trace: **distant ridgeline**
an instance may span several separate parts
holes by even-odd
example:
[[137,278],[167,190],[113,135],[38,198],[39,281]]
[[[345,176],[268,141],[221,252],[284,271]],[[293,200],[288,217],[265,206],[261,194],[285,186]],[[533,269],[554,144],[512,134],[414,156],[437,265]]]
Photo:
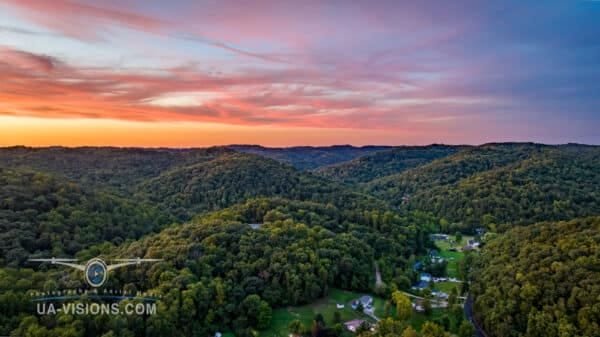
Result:
[[[215,147],[206,149],[40,148],[17,147],[0,149],[0,335],[65,336],[83,330],[85,336],[102,336],[118,330],[124,335],[169,336],[210,335],[227,329],[242,337],[268,327],[274,307],[308,303],[325,295],[332,286],[359,291],[372,291],[375,282],[374,271],[378,264],[384,283],[404,289],[417,279],[410,262],[433,246],[428,234],[440,231],[453,234],[458,230],[469,233],[482,226],[497,232],[509,231],[489,243],[472,278],[481,320],[494,336],[512,336],[538,325],[550,313],[541,305],[539,294],[551,291],[539,284],[547,270],[543,255],[532,257],[530,269],[514,273],[528,264],[526,254],[516,255],[533,241],[543,251],[562,248],[561,257],[572,256],[573,262],[561,260],[549,266],[564,274],[597,277],[597,249],[591,253],[597,238],[597,217],[566,223],[549,223],[508,230],[518,225],[600,215],[600,147],[576,145],[552,146],[533,144],[489,144],[481,146],[369,147],[356,148],[348,146],[271,149],[254,146]],[[83,261],[100,255],[105,258],[132,257],[161,258],[165,261],[111,275],[107,287],[152,291],[163,296],[157,314],[146,319],[111,317],[105,320],[83,317],[64,319],[32,316],[26,291],[85,287],[83,280],[70,272],[41,265],[38,272],[25,268],[27,257],[77,257]],[[596,290],[582,278],[576,287],[561,278],[554,281],[563,288],[548,296],[565,315],[553,317],[551,329],[586,334],[599,311],[580,297],[579,288],[591,294]],[[491,285],[495,264],[507,268],[502,275],[522,275],[515,287],[494,289]],[[507,327],[494,328],[496,314],[518,315],[526,311],[528,321],[518,321],[513,334],[505,334]],[[507,249],[518,265],[494,260]],[[554,243],[550,249],[534,239],[541,233]],[[532,297],[509,300],[532,289]],[[569,241],[562,243],[557,227]]]

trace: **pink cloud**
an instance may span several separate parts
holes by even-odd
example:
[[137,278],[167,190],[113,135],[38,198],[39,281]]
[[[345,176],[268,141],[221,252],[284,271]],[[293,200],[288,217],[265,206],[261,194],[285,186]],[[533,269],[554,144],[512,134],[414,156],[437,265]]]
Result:
[[452,100],[439,91],[434,98],[447,100],[444,104],[427,103],[429,98],[423,98],[424,103],[413,104],[411,100],[425,94],[420,87],[416,92],[395,91],[387,88],[395,88],[402,76],[381,76],[376,82],[359,67],[349,66],[344,68],[343,76],[333,77],[327,72],[290,67],[280,70],[248,69],[236,73],[215,75],[203,72],[194,67],[177,67],[154,72],[97,68],[80,68],[49,56],[39,55],[3,47],[0,53],[0,86],[0,114],[5,114],[54,118],[103,118],[138,121],[200,121],[244,125],[302,126],[306,127],[392,129],[413,127],[423,129],[440,130],[468,112],[458,99],[454,107],[446,102]]
[[0,46],[0,63],[4,63],[18,68],[22,68],[35,71],[48,72],[53,70],[58,61],[50,56],[40,55],[12,49]]
[[101,32],[115,24],[134,29],[153,32],[159,31],[166,23],[159,19],[125,10],[102,7],[70,0],[54,0],[50,1],[40,0],[6,0],[5,3],[16,9],[28,18],[42,25],[71,37],[82,39],[97,39],[101,38]]

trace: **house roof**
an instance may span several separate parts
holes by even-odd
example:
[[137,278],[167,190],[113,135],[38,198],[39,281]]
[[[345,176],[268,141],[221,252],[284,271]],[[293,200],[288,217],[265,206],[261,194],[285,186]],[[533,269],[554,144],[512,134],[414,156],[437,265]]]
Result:
[[425,281],[422,281],[418,282],[418,283],[414,285],[414,287],[420,289],[424,289],[428,287],[429,285],[429,283]]
[[343,324],[348,328],[352,328],[351,327],[357,328],[366,321],[360,319],[356,319],[354,320],[348,321]]

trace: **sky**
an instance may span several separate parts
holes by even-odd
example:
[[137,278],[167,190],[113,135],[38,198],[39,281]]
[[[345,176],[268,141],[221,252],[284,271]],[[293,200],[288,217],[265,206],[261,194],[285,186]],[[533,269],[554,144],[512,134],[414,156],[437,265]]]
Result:
[[428,144],[432,143],[477,144],[496,141],[531,141],[554,144],[571,142],[600,144],[600,0],[529,0],[315,1],[256,0],[252,1],[72,0],[1,0],[0,5],[0,146],[24,145],[188,147],[246,143],[273,146],[351,144]]

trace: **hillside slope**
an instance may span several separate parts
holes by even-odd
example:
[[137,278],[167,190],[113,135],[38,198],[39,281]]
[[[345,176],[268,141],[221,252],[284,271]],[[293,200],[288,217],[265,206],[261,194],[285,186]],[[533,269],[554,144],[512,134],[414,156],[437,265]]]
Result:
[[290,166],[278,162],[274,160],[249,154],[237,153],[230,153],[211,160],[171,170],[145,182],[139,186],[140,195],[151,201],[165,206],[169,213],[174,214],[181,220],[187,220],[196,213],[221,209],[254,197],[272,197],[277,196],[297,200],[308,200],[352,207],[357,203],[368,205],[372,208],[384,207],[385,203],[379,201],[372,197],[354,192],[311,174],[300,172]]
[[378,180],[369,185],[369,190],[379,197],[403,208],[429,211],[447,220],[450,224],[442,230],[456,230],[473,231],[476,227],[487,226],[495,230],[515,224],[526,224],[548,220],[562,220],[576,217],[600,214],[600,147],[570,145],[557,147],[525,144],[502,144],[485,146],[467,150],[395,176]]
[[99,189],[90,189],[72,182],[67,182],[48,174],[31,171],[6,169],[0,168],[0,265],[16,266],[21,264],[32,254],[59,256],[71,255],[93,244],[105,241],[110,241],[117,244],[126,239],[133,239],[155,230],[170,222],[171,218],[156,207],[145,202],[134,202]]
[[254,145],[231,145],[226,148],[235,150],[239,152],[254,154],[273,159],[290,165],[301,170],[310,170],[351,160],[374,152],[391,149],[393,147],[387,146],[372,146],[356,147],[348,145],[342,145],[318,147],[304,146],[281,148],[271,148]]
[[19,169],[26,169],[43,172],[67,179],[89,187],[109,187],[126,195],[130,195],[136,185],[165,171],[179,166],[183,166],[210,160],[226,153],[234,152],[223,148],[189,149],[152,149],[130,148],[94,147],[67,148],[63,147],[33,148],[25,147],[11,147],[9,148],[0,148],[0,167]]
[[322,167],[317,169],[316,173],[330,179],[350,184],[363,183],[379,178],[403,172],[408,169],[416,167],[440,158],[445,157],[454,153],[465,147],[440,145],[432,145],[420,147],[401,147],[365,155],[353,160],[329,166]]
[[564,222],[541,223],[525,227],[518,227],[493,240],[485,246],[472,275],[474,281],[471,288],[475,303],[475,311],[486,332],[493,336],[513,337],[530,336],[560,337],[565,336],[600,336],[600,216]]

